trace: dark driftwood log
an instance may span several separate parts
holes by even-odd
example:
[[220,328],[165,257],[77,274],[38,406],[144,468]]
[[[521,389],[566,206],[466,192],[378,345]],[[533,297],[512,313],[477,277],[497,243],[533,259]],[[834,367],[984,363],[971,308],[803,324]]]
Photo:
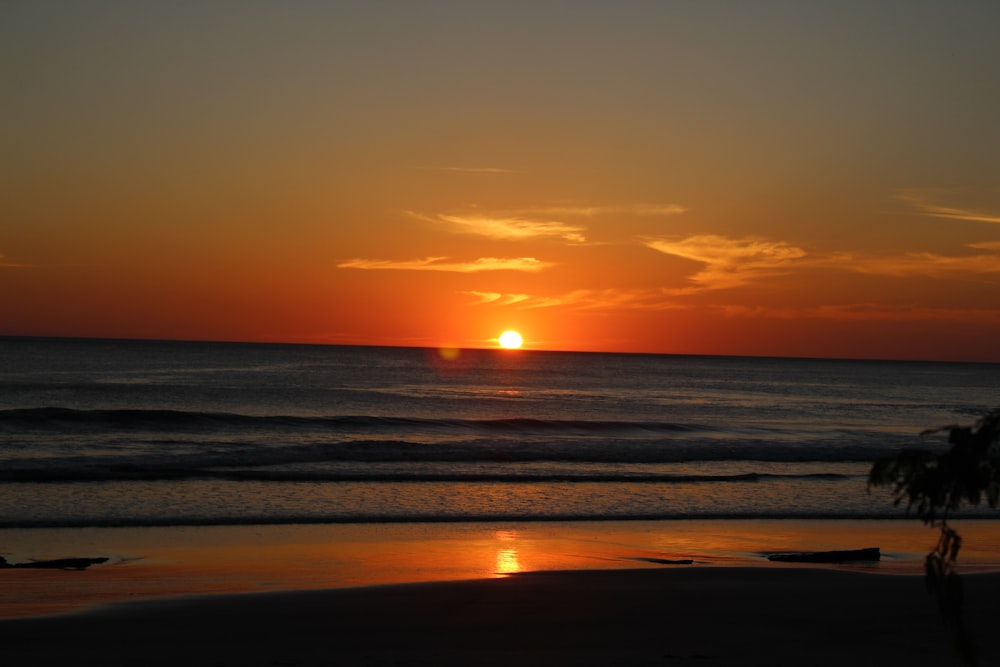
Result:
[[694,563],[693,559],[676,559],[676,560],[648,557],[645,558],[641,557],[634,560],[657,564],[672,565],[689,565]]
[[833,563],[859,561],[880,561],[880,548],[865,548],[853,550],[839,550],[819,552],[806,552],[773,554],[768,557],[770,561],[817,563]]
[[87,568],[92,565],[106,563],[109,559],[105,557],[93,558],[66,558],[47,560],[30,561],[22,563],[12,564],[8,563],[4,558],[0,557],[0,568],[38,569],[39,568],[77,570],[82,570]]

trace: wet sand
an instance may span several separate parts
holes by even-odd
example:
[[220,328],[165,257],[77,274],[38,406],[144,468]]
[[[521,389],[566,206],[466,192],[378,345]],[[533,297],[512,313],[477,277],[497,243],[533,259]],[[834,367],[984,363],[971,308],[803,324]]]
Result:
[[[765,558],[768,551],[813,551],[881,547],[881,561],[838,566],[872,573],[921,574],[924,556],[936,541],[936,533],[914,521],[733,521],[718,520],[499,524],[440,524],[221,526],[154,528],[0,529],[0,554],[13,563],[42,559],[106,556],[108,563],[80,571],[0,569],[0,618],[62,613],[113,602],[150,598],[290,590],[327,589],[377,585],[495,578],[521,572],[606,569],[663,568],[662,560],[693,560],[696,567],[776,567]],[[958,526],[965,539],[960,560],[966,571],[1000,571],[1000,521],[973,521]]]
[[[799,568],[692,568],[528,573],[497,579],[367,587],[346,589],[163,599],[110,605],[96,610],[43,618],[0,621],[0,640],[6,665],[22,665],[275,666],[285,665],[698,665],[702,667],[804,665],[907,665],[911,667],[961,665],[946,629],[918,577]],[[968,576],[967,612],[981,644],[983,664],[996,664],[1000,657],[996,627],[1000,574]]]
[[[11,562],[43,557],[110,557],[110,562],[82,571],[0,569],[0,618],[0,645],[4,665],[262,665],[674,665],[775,667],[779,665],[959,665],[950,636],[918,574],[936,534],[915,521],[669,521],[494,525],[490,524],[292,526],[23,530],[0,531],[0,547]],[[984,665],[1000,664],[995,635],[1000,574],[968,574],[968,614],[983,645]],[[1000,572],[1000,521],[962,524],[966,545],[960,558],[967,571]],[[824,568],[768,562],[766,552],[843,549],[881,546],[882,561]],[[661,565],[660,560],[691,559],[692,565]]]

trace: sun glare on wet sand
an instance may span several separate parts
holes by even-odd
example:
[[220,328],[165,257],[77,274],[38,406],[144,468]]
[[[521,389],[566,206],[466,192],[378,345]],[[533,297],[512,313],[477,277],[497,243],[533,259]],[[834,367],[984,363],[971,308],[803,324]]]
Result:
[[521,347],[523,343],[523,338],[517,331],[511,330],[507,330],[500,335],[498,339],[499,344],[502,348],[509,349],[517,349]]

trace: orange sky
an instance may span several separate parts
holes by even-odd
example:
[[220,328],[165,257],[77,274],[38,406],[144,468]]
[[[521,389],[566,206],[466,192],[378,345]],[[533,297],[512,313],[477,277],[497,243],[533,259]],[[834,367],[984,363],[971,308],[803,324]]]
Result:
[[225,2],[13,2],[0,5],[0,78],[6,97],[0,111],[0,334],[132,337],[435,346],[493,346],[502,329],[517,328],[534,349],[1000,361],[1000,39],[1000,5],[990,2],[729,2]]

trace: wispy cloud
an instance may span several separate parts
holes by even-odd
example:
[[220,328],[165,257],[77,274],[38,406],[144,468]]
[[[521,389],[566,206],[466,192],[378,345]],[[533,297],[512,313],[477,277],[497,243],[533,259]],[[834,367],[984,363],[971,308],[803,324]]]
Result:
[[625,309],[658,310],[675,309],[683,306],[677,302],[670,300],[664,289],[657,288],[641,289],[618,289],[611,288],[600,290],[583,289],[555,295],[509,294],[493,292],[465,291],[461,293],[477,298],[471,305],[510,306],[520,309],[534,309],[560,307],[582,310]]
[[958,274],[983,274],[1000,273],[1000,242],[982,242],[969,244],[970,248],[989,251],[985,253],[953,256],[926,252],[916,252],[893,256],[861,256],[849,254],[830,256],[824,264],[832,267],[860,273],[897,277],[918,276],[941,277]]
[[556,205],[533,207],[512,210],[511,213],[519,215],[548,215],[582,217],[593,217],[609,215],[649,216],[667,216],[683,214],[687,212],[688,208],[675,204],[649,204],[607,205],[561,204]]
[[646,238],[642,243],[659,252],[702,264],[688,279],[690,284],[682,287],[664,286],[634,289],[583,289],[555,295],[477,291],[462,292],[475,299],[470,305],[522,309],[562,308],[576,310],[676,310],[688,308],[708,309],[736,317],[800,318],[887,320],[1000,320],[1000,310],[971,311],[966,308],[946,308],[909,304],[856,303],[787,308],[764,305],[730,305],[723,303],[692,302],[682,297],[711,290],[742,287],[767,278],[802,271],[835,271],[903,278],[917,276],[949,279],[993,281],[1000,272],[1000,241],[987,241],[967,244],[978,253],[952,255],[918,252],[881,256],[847,252],[811,253],[790,243],[756,238],[729,238],[719,235],[699,235],[680,239]]
[[11,262],[6,260],[6,257],[2,254],[0,254],[0,268],[27,268],[35,266],[30,264]]
[[671,297],[668,290],[656,289],[610,290],[580,290],[560,295],[550,296],[467,291],[462,293],[479,299],[471,305],[506,306],[522,309],[560,307],[576,310],[683,310],[695,308],[701,311],[713,311],[723,315],[738,318],[802,319],[912,321],[943,320],[987,322],[1000,320],[1000,311],[993,309],[977,309],[924,306],[913,304],[893,304],[869,302],[792,307],[734,304],[696,304]]
[[432,167],[428,168],[440,171],[473,174],[514,174],[523,173],[517,170],[493,167]]
[[414,211],[405,211],[411,217],[440,226],[453,233],[476,235],[496,240],[519,241],[539,239],[557,239],[574,244],[587,243],[586,228],[578,222],[567,222],[567,218],[591,218],[601,216],[670,216],[685,213],[687,208],[674,204],[593,205],[570,203],[487,211],[476,209],[470,212],[453,212],[426,214]]
[[802,249],[783,242],[777,242],[760,239],[733,239],[716,235],[698,235],[680,239],[647,238],[643,241],[647,246],[662,253],[679,257],[702,263],[704,267],[688,279],[695,285],[674,290],[673,294],[687,294],[701,291],[734,288],[762,278],[785,274],[792,264],[806,256],[806,252]]
[[552,263],[544,262],[532,257],[512,258],[504,258],[486,257],[467,262],[449,262],[447,257],[431,257],[423,259],[401,260],[350,259],[337,265],[337,268],[371,270],[437,271],[446,272],[471,273],[490,271],[512,271],[537,272],[552,267]]
[[915,189],[904,189],[896,193],[897,199],[911,205],[922,215],[930,217],[1000,224],[1000,214],[969,208],[940,205],[931,200],[936,194],[942,191],[931,191]]
[[939,320],[972,321],[980,322],[991,321],[1000,321],[1000,311],[989,309],[950,308],[904,304],[892,304],[865,302],[859,303],[820,305],[812,307],[780,308],[760,306],[730,305],[720,305],[713,307],[718,311],[733,317],[744,317],[800,320],[806,318],[840,320],[855,320],[916,321]]
[[478,300],[471,305],[482,305],[486,304],[501,305],[510,305],[522,302],[534,298],[530,295],[524,294],[506,294],[495,292],[467,291],[462,291],[460,293],[472,296]]
[[442,214],[428,216],[414,212],[408,212],[411,216],[445,226],[452,232],[482,236],[496,240],[527,240],[541,238],[559,238],[572,243],[582,243],[586,241],[583,227],[553,220],[536,220],[520,217],[507,217],[481,214],[463,215]]
[[691,294],[702,291],[740,287],[755,281],[805,269],[827,269],[858,273],[896,277],[922,276],[944,278],[1000,273],[1000,242],[984,242],[968,244],[969,248],[985,251],[973,254],[948,255],[928,252],[914,252],[883,256],[846,252],[822,254],[808,253],[803,249],[785,242],[759,239],[732,239],[715,235],[700,235],[677,240],[645,239],[647,246],[660,252],[702,263],[704,267],[688,278],[693,285],[669,290],[672,295]]

